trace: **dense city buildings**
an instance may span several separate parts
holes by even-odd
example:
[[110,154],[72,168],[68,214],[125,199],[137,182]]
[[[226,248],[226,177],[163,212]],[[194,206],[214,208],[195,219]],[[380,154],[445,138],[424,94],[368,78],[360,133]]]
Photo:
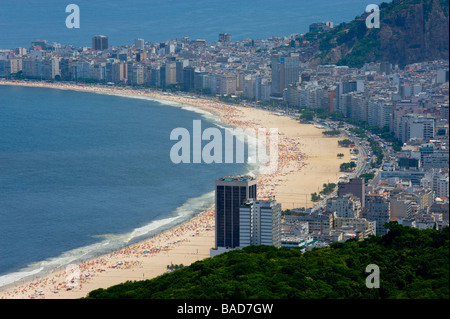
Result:
[[[341,65],[312,65],[307,62],[320,50],[301,34],[263,39],[251,39],[233,40],[231,34],[219,33],[217,42],[208,43],[204,40],[185,37],[159,42],[147,42],[142,39],[130,39],[131,45],[109,46],[107,36],[93,36],[91,47],[76,47],[34,39],[28,48],[0,49],[0,77],[8,79],[66,81],[122,87],[129,86],[145,90],[159,90],[209,99],[220,99],[253,107],[273,108],[275,112],[285,113],[303,121],[317,121],[329,128],[339,130],[341,135],[353,139],[357,137],[349,130],[364,129],[366,136],[351,148],[361,151],[352,155],[365,170],[350,173],[349,179],[336,181],[336,192],[323,198],[323,202],[307,209],[300,207],[291,215],[281,214],[280,240],[272,238],[272,245],[314,247],[349,238],[363,238],[373,233],[384,234],[386,230],[383,225],[390,220],[420,228],[440,228],[448,224],[449,174],[449,61],[426,61],[401,67],[387,62],[369,62],[358,68]],[[255,234],[271,222],[266,212],[271,211],[272,217],[277,216],[279,210],[274,203],[257,202],[255,180],[229,178],[216,181],[216,250],[234,248],[251,243],[264,244],[264,239],[247,234]],[[310,25],[311,32],[326,32],[334,26],[329,21]],[[316,115],[309,120],[301,119],[305,109]],[[373,174],[368,181],[361,177],[362,173]],[[272,231],[278,227],[276,221],[272,220]],[[266,223],[251,223],[258,218]]]
[[219,36],[219,42],[231,42],[231,35],[227,33],[220,33]]
[[385,192],[380,194],[367,194],[365,202],[365,209],[363,215],[367,220],[371,220],[376,222],[376,234],[387,234],[387,229],[383,226],[390,220],[391,214],[391,207],[390,202],[388,197],[390,193]]

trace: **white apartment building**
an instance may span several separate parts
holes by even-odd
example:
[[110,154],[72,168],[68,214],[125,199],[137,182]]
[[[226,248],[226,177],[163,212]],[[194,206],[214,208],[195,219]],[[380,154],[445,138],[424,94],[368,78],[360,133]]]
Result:
[[240,247],[244,247],[250,245],[272,245],[276,247],[281,247],[281,204],[277,204],[273,199],[268,201],[256,201],[247,203],[240,207],[240,240]]

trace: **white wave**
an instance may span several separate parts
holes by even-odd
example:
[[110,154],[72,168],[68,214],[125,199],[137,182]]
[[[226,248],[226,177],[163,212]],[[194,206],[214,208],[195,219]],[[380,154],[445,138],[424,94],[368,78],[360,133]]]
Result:
[[[135,240],[140,239],[148,238],[170,228],[187,220],[203,210],[211,206],[214,202],[214,190],[198,197],[188,199],[186,202],[174,210],[172,216],[153,221],[128,233],[122,234],[105,234],[93,236],[101,239],[100,242],[78,248],[65,252],[59,256],[47,259],[43,261],[32,263],[26,267],[16,272],[0,276],[0,287],[37,277],[55,270],[60,269],[66,265],[77,263],[87,260],[126,246]],[[205,118],[209,120],[219,127],[225,129],[233,128],[234,127],[222,122],[219,117],[205,110],[194,106],[172,101],[143,96],[116,93],[94,92],[100,94],[111,95],[130,98],[154,101],[166,105],[177,107],[200,114]],[[248,170],[247,175],[256,176],[261,164],[255,163],[248,163],[247,168]],[[248,143],[249,148],[253,147],[254,143]],[[242,137],[236,136],[243,142]]]
[[93,236],[101,239],[100,242],[78,248],[65,252],[59,256],[36,262],[30,264],[26,267],[16,272],[0,276],[0,287],[5,286],[44,275],[67,265],[81,262],[124,247],[134,241],[134,240],[148,238],[168,229],[189,219],[198,213],[209,207],[213,204],[214,192],[210,192],[198,197],[188,199],[186,202],[174,210],[172,216],[153,221],[146,225],[135,229],[129,233],[119,234],[105,234]]
[[12,273],[2,276],[0,276],[0,287],[15,283],[28,277],[32,277],[37,275],[41,272],[42,272],[43,268],[35,268],[37,269],[25,270],[21,271]]
[[221,122],[219,117],[205,110],[195,106],[174,101],[145,96],[132,95],[120,93],[98,92],[94,92],[99,94],[110,95],[122,97],[135,99],[146,100],[157,102],[164,105],[167,105],[181,108],[182,109],[197,113],[201,115],[205,118],[210,120],[216,123],[220,123]]
[[[232,130],[237,128],[227,123],[222,122],[219,116],[213,114],[201,108],[195,106],[174,101],[145,96],[133,95],[126,94],[122,93],[100,92],[96,92],[94,93],[117,96],[127,98],[146,100],[157,102],[162,104],[180,108],[189,111],[197,113],[201,115],[206,119],[214,123],[214,125],[224,130]],[[240,142],[244,143],[248,148],[249,154],[248,163],[251,164],[256,163],[259,158],[259,168],[263,168],[268,161],[268,157],[265,151],[261,152],[262,151],[258,152],[258,156],[250,156],[250,154],[256,154],[257,148],[263,146],[266,147],[264,142],[262,146],[260,142],[257,138],[252,136],[248,134],[236,134],[235,136]]]

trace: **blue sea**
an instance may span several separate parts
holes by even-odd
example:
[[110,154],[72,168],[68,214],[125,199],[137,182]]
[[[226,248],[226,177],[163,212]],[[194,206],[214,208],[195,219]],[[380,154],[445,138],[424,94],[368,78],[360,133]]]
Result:
[[184,127],[191,133],[194,120],[201,120],[202,128],[215,127],[223,131],[224,125],[212,114],[184,105],[174,103],[164,104],[148,99],[53,89],[0,86],[0,287],[29,275],[36,275],[54,268],[98,255],[151,236],[188,219],[214,203],[214,180],[223,176],[247,173],[256,168],[244,163],[224,164],[186,163],[174,164],[170,157],[170,150],[178,142],[170,139],[171,130]]
[[[50,89],[0,86],[0,287],[79,260],[86,259],[153,235],[187,219],[212,204],[214,180],[225,175],[244,174],[255,168],[244,164],[172,164],[169,154],[174,142],[170,140],[170,133],[175,127],[191,128],[193,120],[200,119],[205,126],[222,128],[223,124],[211,115],[186,106],[165,104],[145,99]],[[183,37],[216,41],[219,33],[226,32],[236,41],[246,38],[259,39],[307,32],[311,23],[322,21],[342,22],[349,21],[363,12],[368,4],[381,2],[369,0],[243,0],[135,0],[131,1],[101,0],[92,1],[28,0],[0,1],[0,49],[28,48],[32,40],[38,39],[77,46],[91,46],[91,37],[97,34],[108,35],[110,45],[132,44],[136,38],[157,42]],[[80,9],[80,29],[66,29],[66,5],[76,3]]]
[[[381,4],[381,0],[203,0],[133,0],[127,1],[119,0],[75,0],[71,1],[51,0],[0,0],[0,49],[12,49],[18,47],[29,48],[32,40],[38,39],[81,47],[92,45],[91,39],[94,35],[101,34],[108,36],[110,45],[131,45],[137,37],[150,42],[161,42],[186,36],[192,39],[205,39],[208,43],[218,40],[218,34],[224,32],[231,34],[233,40],[241,40],[246,38],[263,39],[274,36],[287,36],[291,34],[306,33],[311,22],[332,21],[336,25],[342,22],[347,22],[362,14],[368,4]],[[80,28],[67,29],[65,22],[68,15],[65,11],[67,4],[78,4],[80,12]]]

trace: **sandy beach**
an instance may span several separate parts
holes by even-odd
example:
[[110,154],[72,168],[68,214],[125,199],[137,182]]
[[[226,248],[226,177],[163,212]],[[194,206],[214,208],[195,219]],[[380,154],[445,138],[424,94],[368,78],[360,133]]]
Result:
[[[108,87],[85,86],[60,83],[16,82],[0,81],[0,84],[63,89],[110,94],[118,94],[147,97],[155,100],[176,102],[197,107],[219,116],[222,121],[232,126],[244,128],[278,128],[278,168],[275,173],[258,175],[258,199],[266,199],[272,196],[282,205],[282,209],[302,207],[312,207],[311,193],[320,191],[324,183],[337,182],[340,175],[339,165],[350,160],[349,150],[338,147],[339,137],[327,137],[322,134],[322,130],[311,124],[301,124],[297,120],[256,108],[228,105],[215,101],[196,99],[175,95],[165,95],[158,93]],[[182,264],[186,266],[196,261],[209,257],[210,248],[214,247],[214,208],[212,207],[188,221],[149,239],[114,252],[32,280],[0,289],[0,299],[70,299],[84,297],[91,291],[98,288],[106,288],[130,280],[140,280],[153,278],[167,272],[167,264]],[[337,153],[343,153],[344,157],[338,158]]]

